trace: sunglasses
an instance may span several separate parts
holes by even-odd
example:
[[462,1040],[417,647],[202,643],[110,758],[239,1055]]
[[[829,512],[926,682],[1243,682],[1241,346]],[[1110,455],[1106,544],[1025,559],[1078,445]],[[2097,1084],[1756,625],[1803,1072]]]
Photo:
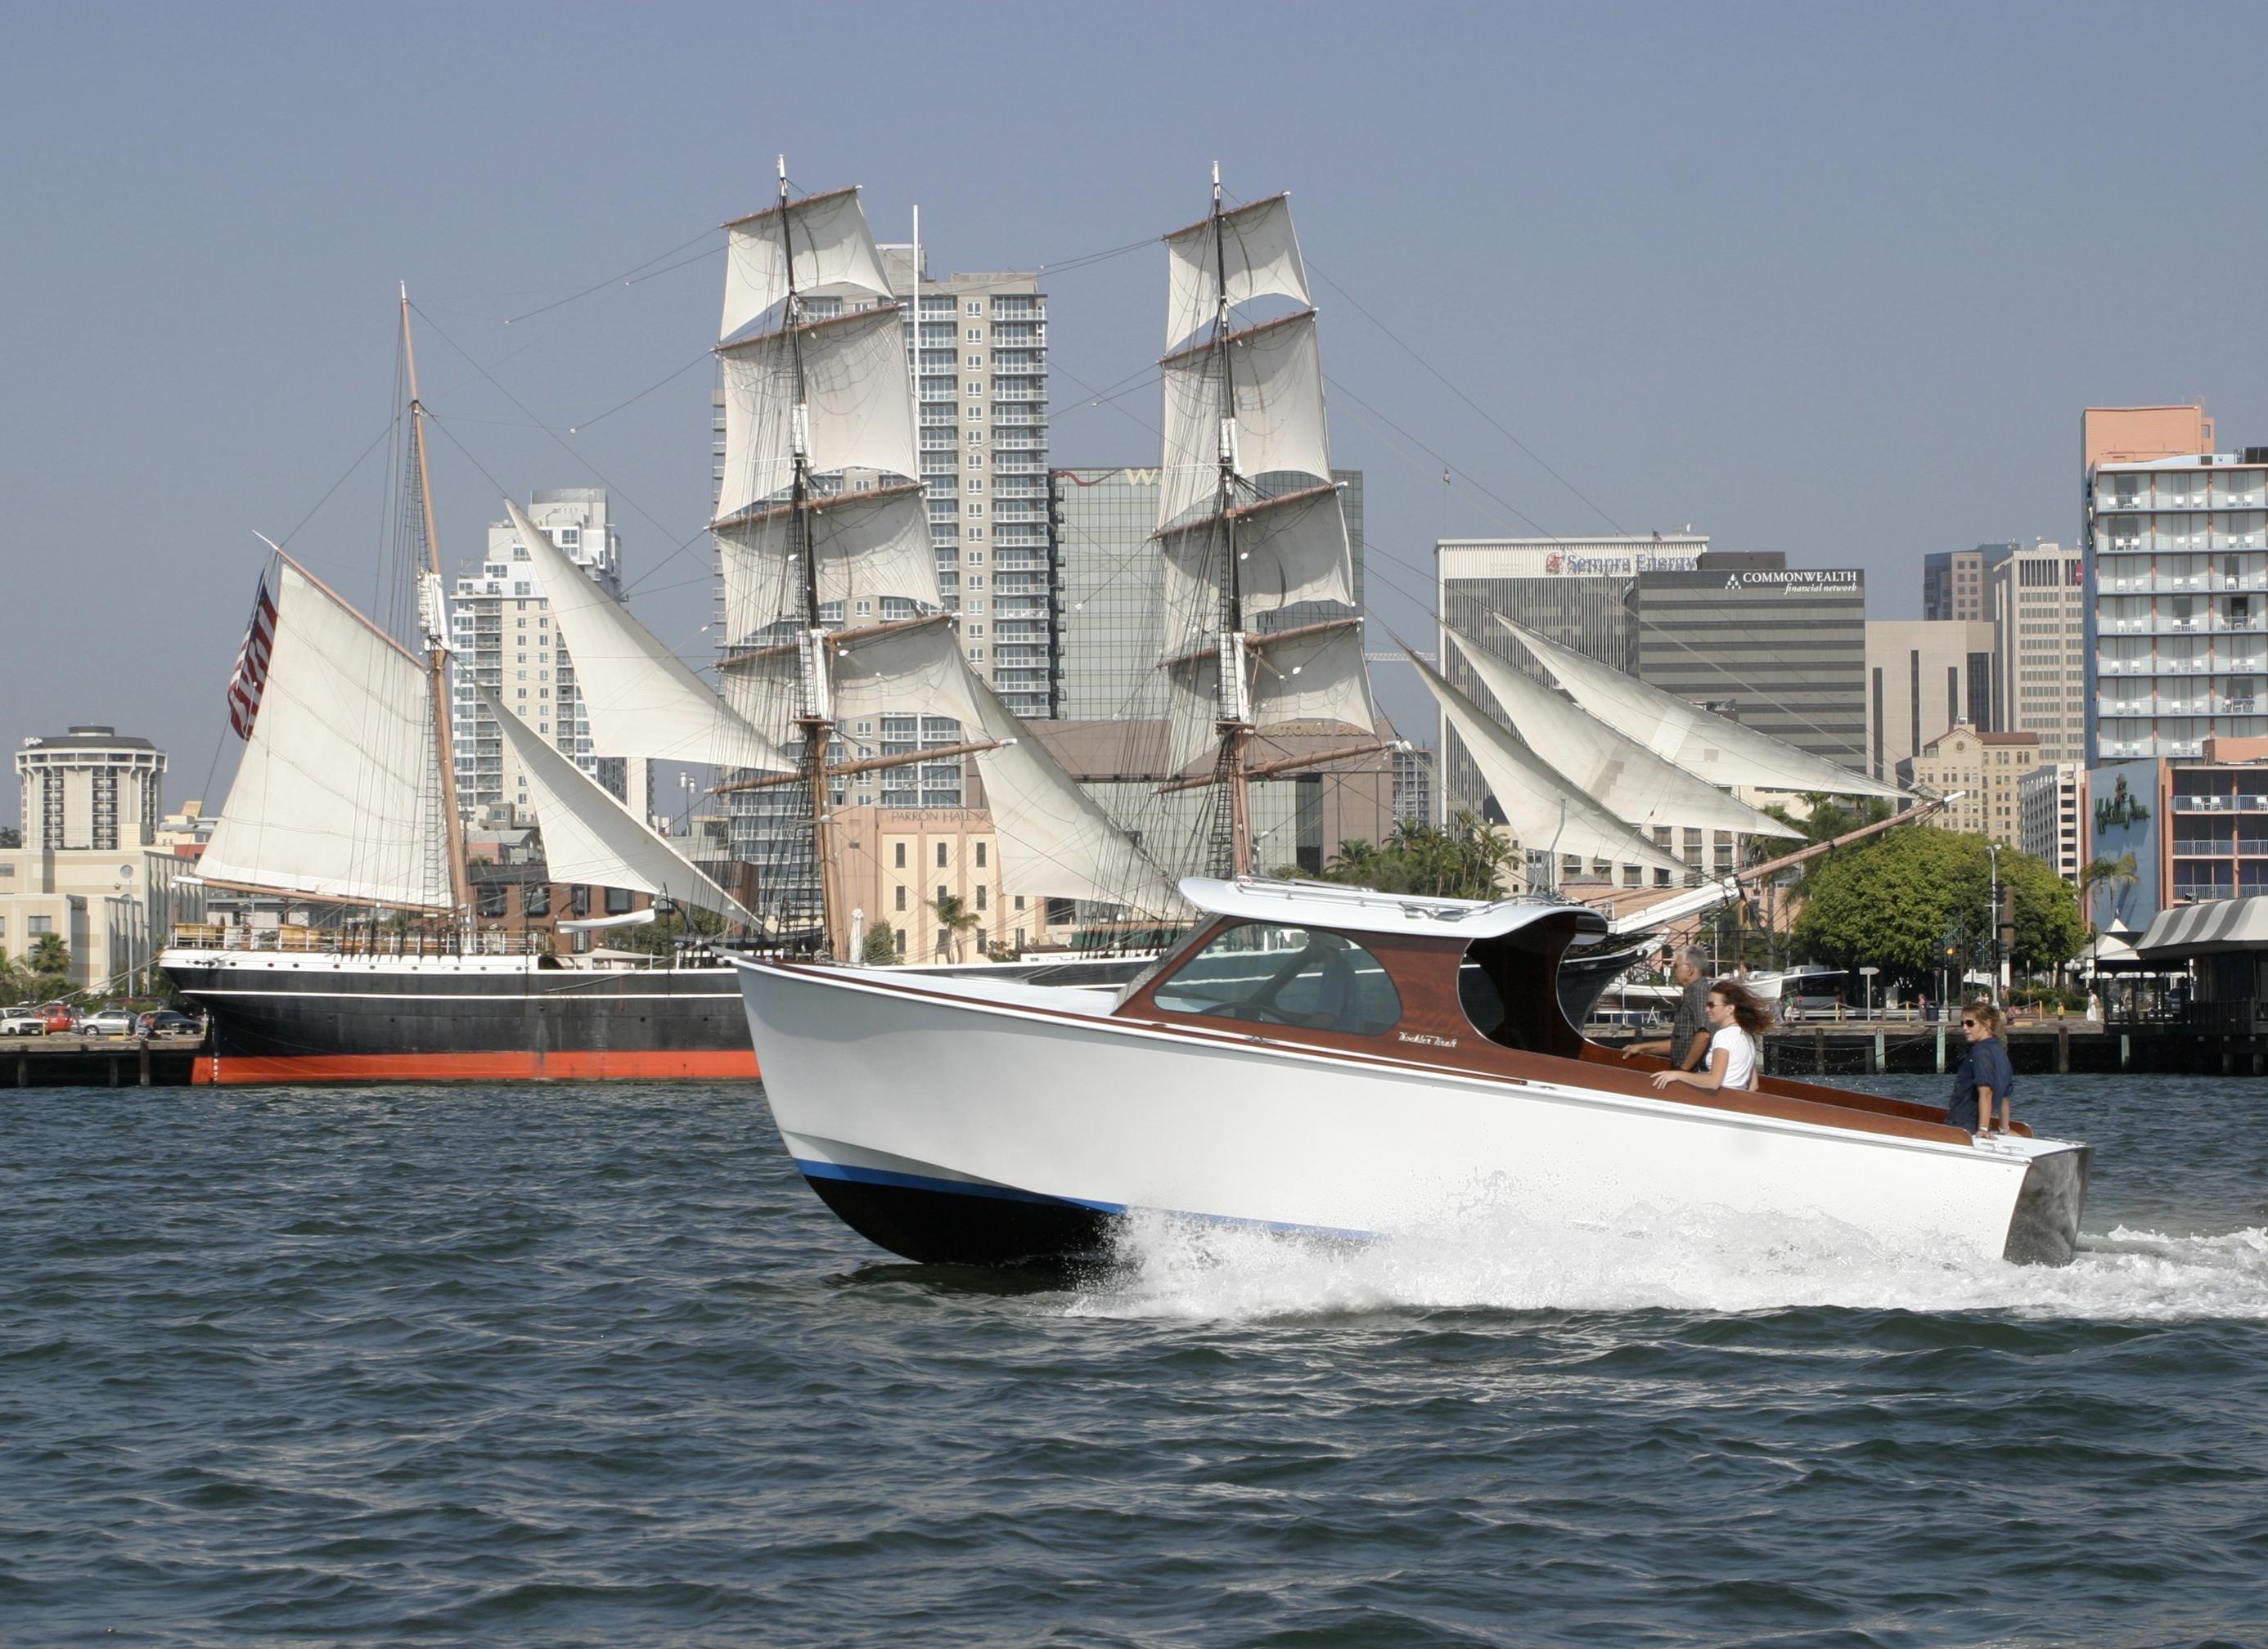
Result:
[[1964,1019],[1961,1022],[1963,1028],[1972,1028],[1977,1027],[1979,1022],[1973,1019]]

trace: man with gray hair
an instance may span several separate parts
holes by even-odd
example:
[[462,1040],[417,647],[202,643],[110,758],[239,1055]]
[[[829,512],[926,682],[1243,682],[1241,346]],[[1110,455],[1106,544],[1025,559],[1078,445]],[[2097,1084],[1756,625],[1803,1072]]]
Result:
[[1671,980],[1683,989],[1669,1038],[1631,1044],[1623,1050],[1624,1058],[1634,1054],[1650,1054],[1669,1058],[1678,1070],[1697,1070],[1708,1051],[1711,1033],[1705,1012],[1711,985],[1706,952],[1697,946],[1689,946],[1677,952]]

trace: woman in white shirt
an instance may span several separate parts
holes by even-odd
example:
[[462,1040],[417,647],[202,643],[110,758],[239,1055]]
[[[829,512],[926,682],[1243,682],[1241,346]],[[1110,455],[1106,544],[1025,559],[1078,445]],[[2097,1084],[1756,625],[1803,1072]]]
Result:
[[1705,1090],[1755,1088],[1760,1063],[1760,1039],[1771,1024],[1771,1013],[1763,1002],[1735,980],[1725,979],[1711,987],[1705,1012],[1712,1034],[1705,1064],[1696,1071],[1664,1071],[1654,1075],[1653,1085],[1659,1090],[1678,1082]]

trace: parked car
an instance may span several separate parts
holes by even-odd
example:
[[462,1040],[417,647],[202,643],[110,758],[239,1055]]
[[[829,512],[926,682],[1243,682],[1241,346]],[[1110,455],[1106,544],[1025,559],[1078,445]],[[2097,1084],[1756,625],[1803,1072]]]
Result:
[[144,1036],[202,1035],[203,1027],[196,1018],[173,1010],[163,1010],[141,1013],[137,1021],[137,1032]]
[[48,1028],[46,1016],[36,1009],[9,1009],[0,1015],[0,1036],[23,1036],[45,1035]]
[[81,1022],[80,1030],[83,1034],[92,1036],[130,1036],[136,1033],[137,1016],[133,1010],[123,1008],[107,1008],[92,1014]]
[[48,1004],[40,1009],[48,1034],[68,1034],[75,1029],[77,1023],[77,1015],[69,1006],[59,1004]]

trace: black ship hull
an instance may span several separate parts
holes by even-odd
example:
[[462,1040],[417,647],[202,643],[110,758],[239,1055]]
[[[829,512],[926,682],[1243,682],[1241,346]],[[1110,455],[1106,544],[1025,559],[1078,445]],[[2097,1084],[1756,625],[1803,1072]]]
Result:
[[212,1029],[193,1078],[200,1085],[755,1078],[759,1071],[732,968],[585,969],[482,962],[490,959],[431,959],[406,962],[318,955],[293,957],[171,953],[162,965],[179,990],[209,1014]]

